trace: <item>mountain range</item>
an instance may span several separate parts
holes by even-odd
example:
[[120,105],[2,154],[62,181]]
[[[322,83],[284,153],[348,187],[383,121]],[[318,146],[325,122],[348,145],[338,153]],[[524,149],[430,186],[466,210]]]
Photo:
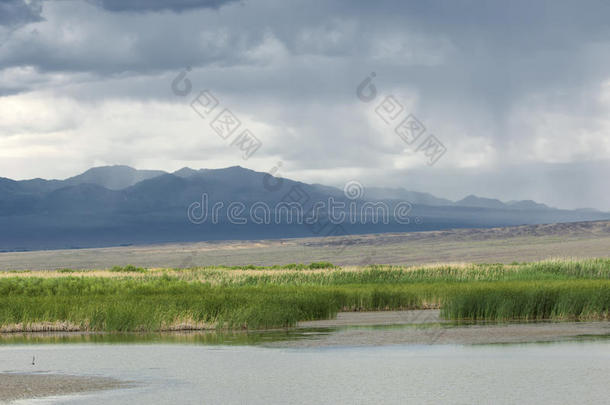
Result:
[[409,224],[391,217],[388,223],[343,223],[340,232],[350,234],[417,231],[472,227],[484,227],[610,219],[610,214],[593,210],[560,210],[530,200],[503,202],[499,200],[470,195],[457,202],[401,188],[367,187],[356,201],[347,198],[342,189],[318,184],[311,184],[271,177],[267,174],[236,166],[220,169],[195,169],[184,168],[172,173],[156,170],[139,170],[126,166],[105,166],[90,169],[79,175],[63,180],[36,179],[17,181],[6,178],[0,178],[0,251],[95,247],[185,241],[301,237],[326,235],[325,231],[316,231],[315,227],[284,221],[260,224],[255,223],[237,224],[227,220],[227,214],[220,214],[217,222],[196,223],[187,217],[187,208],[202,202],[202,194],[206,193],[210,204],[238,202],[250,209],[257,201],[272,205],[285,200],[296,186],[309,202],[326,201],[331,197],[340,203],[356,203],[360,208],[367,201],[384,202],[391,208],[402,202],[410,203]]

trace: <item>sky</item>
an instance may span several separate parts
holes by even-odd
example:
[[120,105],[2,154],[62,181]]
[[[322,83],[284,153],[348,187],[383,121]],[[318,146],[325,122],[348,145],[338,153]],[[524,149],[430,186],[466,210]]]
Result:
[[[125,164],[141,169],[217,168],[237,165],[302,181],[342,187],[347,181],[358,181],[365,187],[400,187],[456,200],[471,194],[508,200],[531,199],[561,208],[589,207],[610,211],[610,1],[448,1],[152,0],[26,1],[0,1],[0,178],[67,178],[94,166]],[[417,118],[419,137],[400,137],[395,128]],[[241,125],[231,133],[221,125],[226,108]],[[244,129],[258,140],[258,148],[239,149]],[[436,142],[436,150],[423,147],[430,141]]]

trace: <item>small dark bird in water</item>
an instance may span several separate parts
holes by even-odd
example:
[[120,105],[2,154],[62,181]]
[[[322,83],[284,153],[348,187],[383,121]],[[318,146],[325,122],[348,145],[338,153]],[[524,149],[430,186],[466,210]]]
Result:
[[32,365],[35,365],[35,356],[33,356],[32,363]]

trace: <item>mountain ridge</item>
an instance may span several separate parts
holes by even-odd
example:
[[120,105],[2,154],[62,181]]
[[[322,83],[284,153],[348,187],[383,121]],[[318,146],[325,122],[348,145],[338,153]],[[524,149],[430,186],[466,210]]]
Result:
[[[167,174],[182,178],[188,178],[196,176],[214,176],[232,173],[232,177],[241,176],[245,173],[263,175],[267,174],[238,166],[214,169],[193,169],[189,167],[184,167],[173,172],[157,170],[136,169],[126,165],[112,165],[93,167],[80,174],[62,180],[37,178],[24,180],[13,180],[8,178],[0,177],[0,193],[9,189],[23,193],[39,194],[53,191],[63,187],[84,184],[95,184],[111,190],[122,190],[135,185],[142,181],[149,180]],[[471,193],[462,199],[455,201],[435,196],[431,193],[410,190],[400,187],[367,187],[364,191],[363,199],[370,200],[401,200],[416,204],[434,206],[451,206],[502,209],[558,209],[532,200],[523,200],[503,202],[499,199],[477,196]],[[320,184],[308,184],[322,191],[338,193],[343,191],[336,187]],[[573,211],[596,212],[602,211],[589,208],[578,208]],[[16,183],[8,185],[6,181]]]
[[[160,171],[142,171],[127,167],[91,169],[83,176],[74,176],[64,180],[36,179],[17,181],[0,177],[0,251],[75,248],[192,241],[270,239],[320,236],[476,228],[610,219],[610,213],[585,210],[560,210],[529,201],[503,203],[499,200],[470,196],[457,203],[427,194],[400,189],[366,188],[361,198],[351,199],[340,188],[316,184],[309,184],[285,178],[270,178],[268,174],[234,166],[220,169],[181,169],[171,173]],[[278,218],[279,204],[293,201],[299,197],[305,215],[314,203],[333,201],[346,207],[355,206],[357,221],[330,222],[328,211],[313,224],[290,220],[288,213]],[[274,208],[274,221],[257,222],[252,219],[252,209],[261,205]],[[387,207],[387,215],[379,217],[379,221],[372,221],[364,208]],[[231,206],[250,219],[244,223],[233,221],[229,210]],[[205,204],[206,222],[191,216],[193,207],[202,210]],[[400,221],[395,209],[401,205],[407,209],[407,218]],[[207,215],[217,205],[222,209],[215,219]],[[119,189],[106,188],[124,185],[129,185]]]

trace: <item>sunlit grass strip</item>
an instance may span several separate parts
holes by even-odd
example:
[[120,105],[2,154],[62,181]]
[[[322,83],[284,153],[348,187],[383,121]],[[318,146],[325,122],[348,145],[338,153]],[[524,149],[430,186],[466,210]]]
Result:
[[610,259],[591,259],[589,260],[553,260],[540,262],[505,265],[501,264],[442,264],[423,266],[387,266],[377,265],[362,267],[353,266],[341,267],[334,266],[330,263],[318,263],[277,266],[208,267],[185,269],[145,269],[132,266],[117,267],[107,270],[76,270],[64,269],[51,271],[11,272],[0,272],[0,278],[15,277],[51,278],[77,276],[93,277],[157,279],[166,275],[179,278],[185,281],[197,281],[213,285],[237,286],[274,285],[332,285],[355,284],[387,284],[429,282],[511,281],[526,281],[591,279],[610,280]]

